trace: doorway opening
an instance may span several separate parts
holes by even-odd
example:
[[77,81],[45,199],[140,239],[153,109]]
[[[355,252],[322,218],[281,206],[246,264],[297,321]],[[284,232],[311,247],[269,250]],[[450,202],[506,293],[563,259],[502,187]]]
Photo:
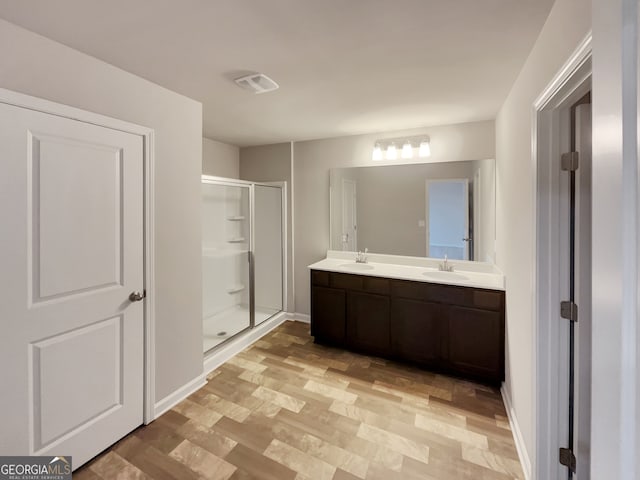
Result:
[[426,237],[427,241],[426,250],[426,256],[436,258],[447,258],[457,260],[473,260],[473,247],[471,231],[472,220],[471,213],[473,206],[471,199],[471,187],[469,179],[426,180]]
[[591,321],[591,115],[590,102],[591,78],[591,39],[587,39],[534,105],[535,115],[533,138],[535,166],[536,249],[535,294],[536,383],[535,388],[536,459],[533,478],[566,479],[589,479],[590,451]]

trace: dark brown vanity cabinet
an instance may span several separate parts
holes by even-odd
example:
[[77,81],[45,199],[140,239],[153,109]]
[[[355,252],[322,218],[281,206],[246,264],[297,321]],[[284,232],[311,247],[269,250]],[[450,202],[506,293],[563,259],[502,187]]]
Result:
[[395,355],[424,366],[437,368],[441,367],[442,359],[446,354],[446,346],[443,342],[444,334],[443,330],[445,326],[441,320],[441,309],[439,304],[410,299],[394,298],[392,302],[392,311],[391,316],[393,320],[390,331],[391,340]]
[[390,297],[382,295],[350,291],[347,295],[347,318],[346,327],[347,345],[355,350],[386,357],[391,354],[390,324]]
[[504,291],[491,290],[321,271],[311,271],[311,332],[317,342],[348,348],[360,352],[410,362],[428,368],[497,384],[504,379]]
[[503,343],[503,316],[501,312],[489,311],[463,307],[451,306],[449,310],[448,319],[450,333],[448,340],[449,361],[455,370],[462,373],[484,377],[490,377],[503,370],[504,355],[503,350],[495,347]]
[[313,310],[316,321],[312,323],[312,336],[340,346],[345,345],[346,331],[346,292],[343,290],[320,287],[315,287],[313,294]]

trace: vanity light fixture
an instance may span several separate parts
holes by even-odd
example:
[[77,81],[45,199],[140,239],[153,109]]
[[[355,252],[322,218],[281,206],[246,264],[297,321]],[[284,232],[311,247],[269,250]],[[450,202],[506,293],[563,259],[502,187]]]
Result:
[[423,139],[425,140],[422,140],[419,146],[419,153],[418,151],[419,157],[425,158],[423,157],[428,157],[431,155],[430,144],[428,139]]
[[[400,158],[408,160],[416,157],[425,158],[431,156],[430,145],[430,138],[421,134],[420,136],[377,140],[374,145],[372,156],[372,161],[393,160]],[[395,147],[397,145],[402,147]]]
[[409,159],[413,157],[413,145],[408,141],[406,141],[403,145],[401,152],[401,157],[405,159]]
[[390,143],[387,147],[386,151],[386,155],[385,155],[387,160],[393,160],[397,159],[397,149],[394,143]]
[[383,154],[381,145],[378,143],[376,143],[373,150],[372,159],[374,161],[379,161],[383,160]]

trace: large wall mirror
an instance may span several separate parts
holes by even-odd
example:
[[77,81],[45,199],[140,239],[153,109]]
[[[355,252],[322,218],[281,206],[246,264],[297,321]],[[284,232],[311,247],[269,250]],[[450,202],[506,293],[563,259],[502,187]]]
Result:
[[495,160],[470,161],[331,169],[330,174],[330,201],[331,249],[348,251],[369,250],[376,253],[411,256],[458,259],[493,263],[495,258]]

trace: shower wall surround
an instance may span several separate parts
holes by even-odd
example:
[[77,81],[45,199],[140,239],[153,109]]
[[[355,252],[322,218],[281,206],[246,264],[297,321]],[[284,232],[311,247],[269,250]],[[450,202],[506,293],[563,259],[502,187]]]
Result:
[[283,310],[284,294],[284,262],[283,199],[286,189],[286,183],[263,184],[206,176],[202,176],[202,236],[203,314],[203,351],[208,352],[225,341],[259,324]]

